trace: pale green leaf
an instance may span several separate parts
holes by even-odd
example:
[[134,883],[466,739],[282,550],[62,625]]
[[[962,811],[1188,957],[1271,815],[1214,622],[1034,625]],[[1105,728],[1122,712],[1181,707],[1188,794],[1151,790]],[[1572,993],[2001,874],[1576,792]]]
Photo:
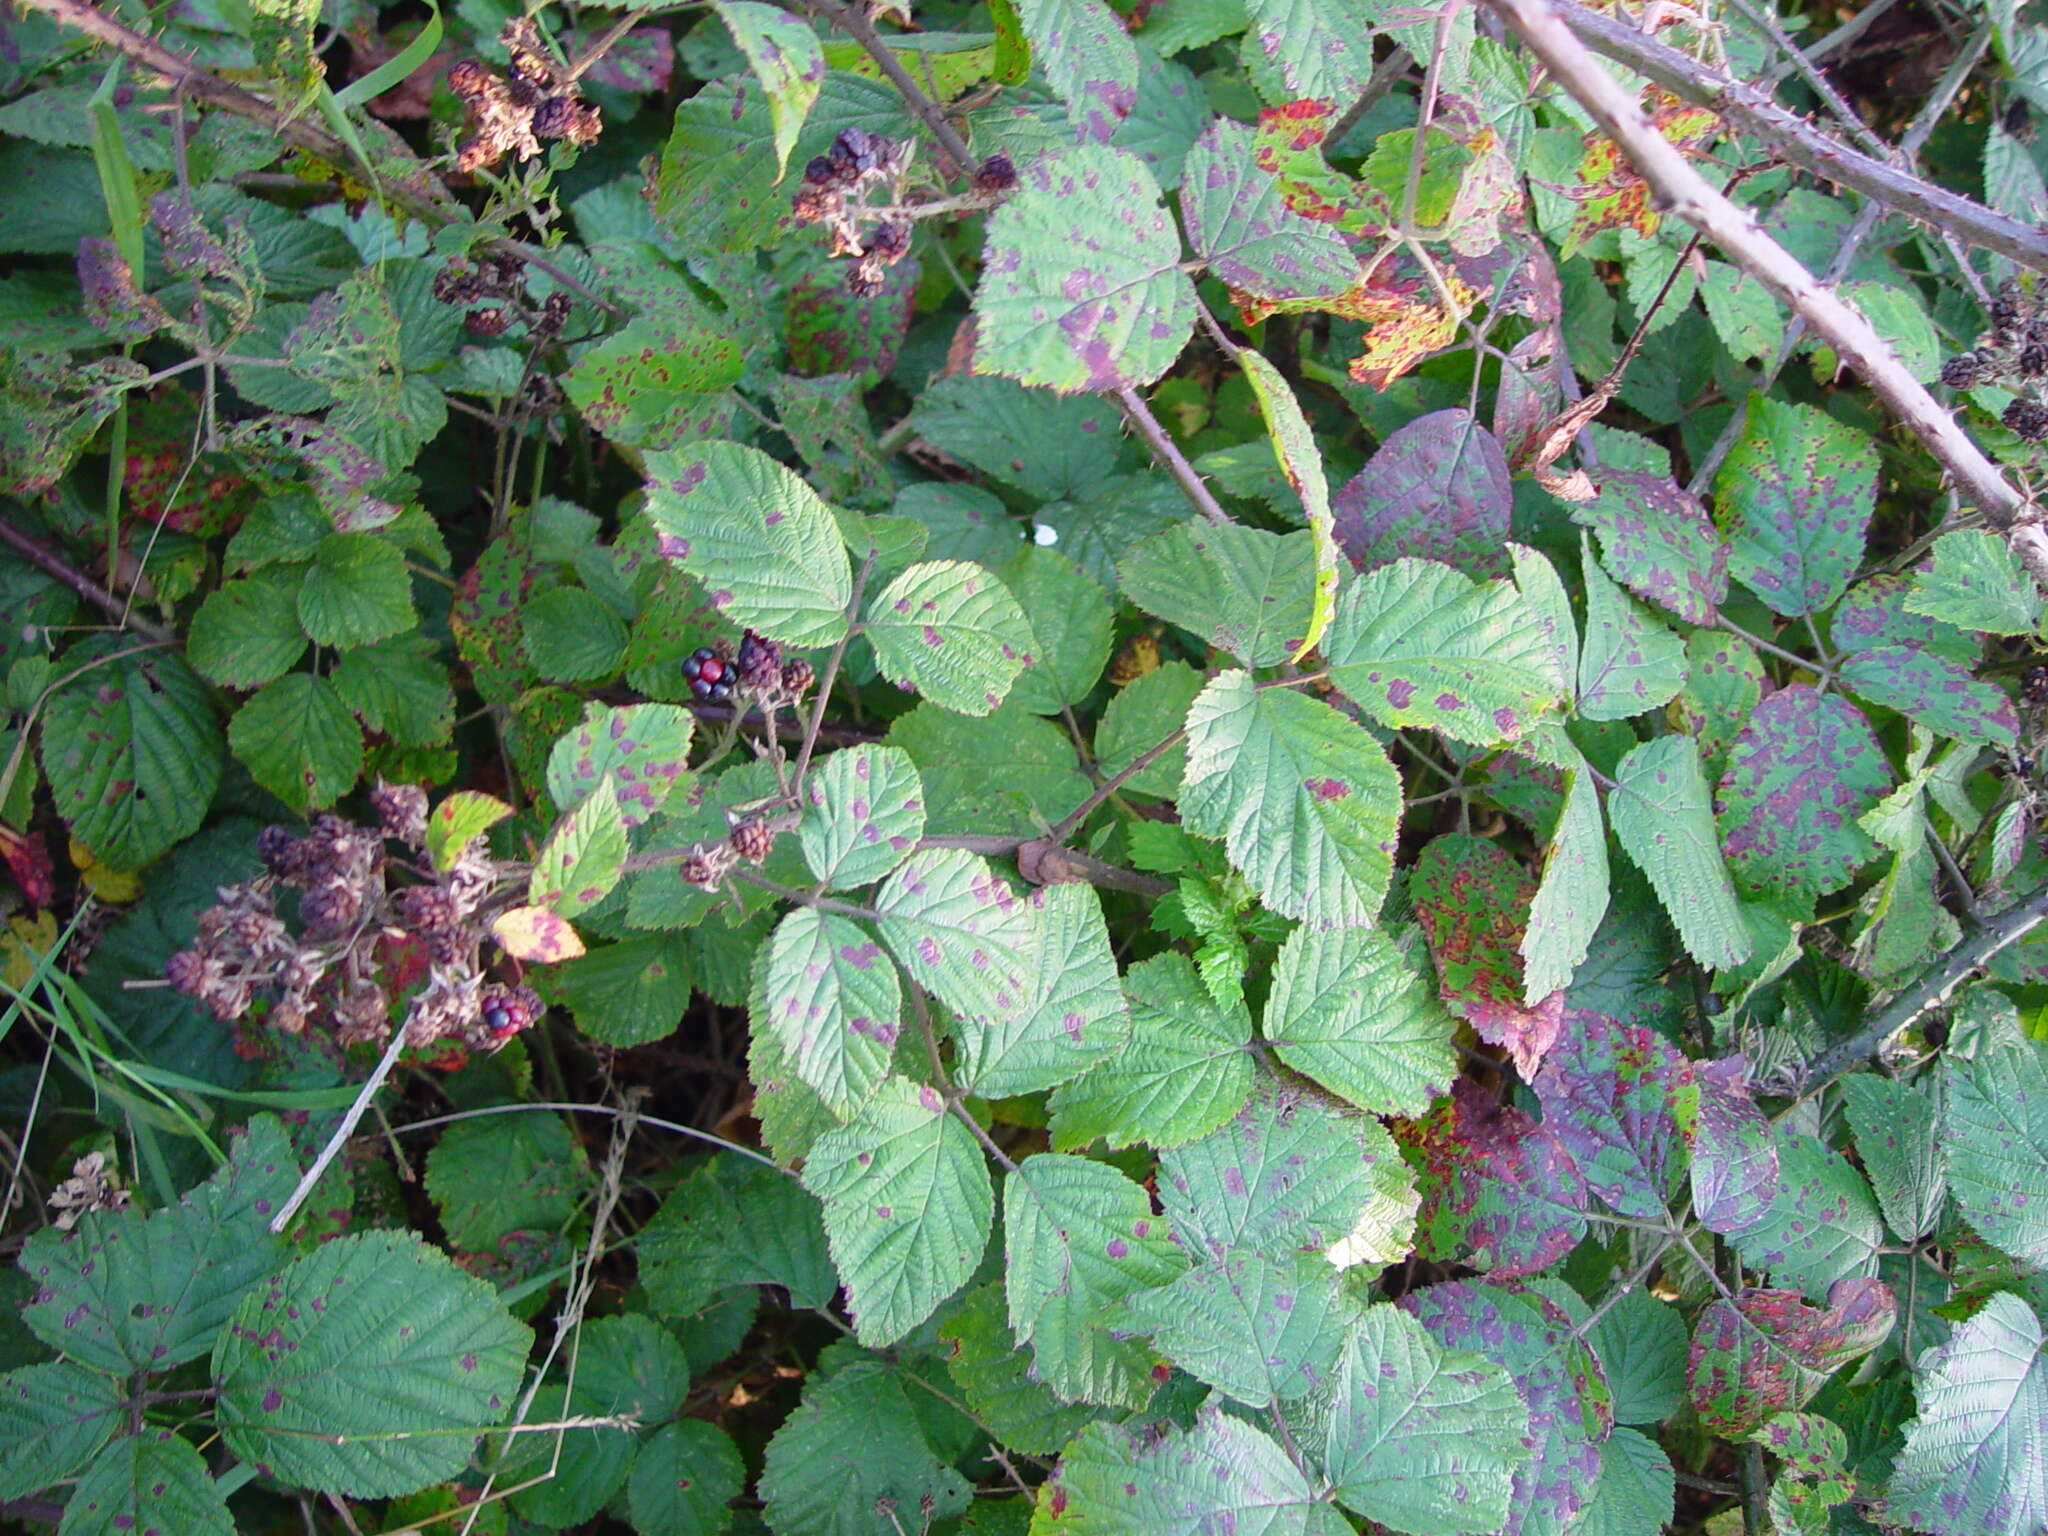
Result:
[[1585,962],[1593,939],[1608,908],[1610,880],[1606,835],[1592,771],[1583,765],[1565,771],[1565,802],[1543,862],[1542,879],[1531,905],[1527,926],[1519,948],[1525,967],[1524,1000],[1531,1007],[1552,992],[1569,986],[1576,971]]
[[944,708],[970,715],[984,715],[1000,706],[1022,669],[1033,666],[1033,637],[1014,596],[987,568],[967,561],[932,561],[910,566],[869,602],[864,628],[884,676]]
[[901,992],[895,967],[880,947],[847,918],[799,907],[784,917],[766,947],[766,1023],[779,1037],[784,1055],[797,1073],[838,1116],[851,1116],[887,1073],[892,1049],[900,1031]]
[[1314,537],[1306,531],[1283,535],[1241,526],[1185,523],[1138,543],[1117,566],[1122,593],[1144,610],[1193,633],[1247,666],[1270,666],[1298,654],[1311,625],[1318,578]]
[[572,917],[602,901],[620,879],[628,848],[626,829],[612,778],[604,778],[556,827],[536,857],[528,888],[528,904],[547,907],[562,917]]
[[670,704],[649,703],[616,707],[587,705],[583,723],[557,740],[548,757],[547,791],[558,809],[567,813],[583,801],[603,781],[611,784],[624,826],[630,829],[649,821],[665,804],[675,789],[690,778],[687,760],[696,722],[687,710]]
[[1300,502],[1313,541],[1315,573],[1311,611],[1302,641],[1290,659],[1300,662],[1323,638],[1334,612],[1339,569],[1333,510],[1320,450],[1292,389],[1276,367],[1257,351],[1241,350],[1238,357],[1259,404],[1278,465]]
[[1775,1130],[1780,1178],[1762,1219],[1729,1234],[1748,1266],[1766,1273],[1774,1285],[1799,1290],[1818,1303],[1837,1280],[1876,1276],[1884,1232],[1878,1208],[1861,1173],[1843,1157],[1815,1138],[1779,1126]]
[[778,182],[786,170],[792,148],[818,95],[825,73],[825,61],[819,40],[808,23],[788,11],[753,0],[714,0],[713,8],[725,24],[766,95],[772,123]]
[[1041,69],[1057,97],[1066,104],[1068,118],[1083,141],[1107,142],[1135,104],[1139,70],[1138,55],[1122,18],[1103,0],[1017,0],[1015,10],[1034,63]]
[[1633,748],[1617,765],[1608,815],[1620,846],[1645,873],[1693,957],[1712,969],[1727,969],[1747,961],[1754,942],[1742,919],[1731,880],[1721,855],[1708,788],[1694,741],[1684,736],[1666,736]]
[[1179,1275],[1171,1284],[1130,1299],[1117,1313],[1116,1331],[1150,1334],[1157,1349],[1190,1375],[1245,1404],[1261,1408],[1273,1401],[1302,1398],[1329,1377],[1354,1309],[1339,1292],[1339,1272],[1319,1253],[1281,1253],[1270,1257],[1256,1250],[1239,1250]]
[[1448,1085],[1457,1064],[1452,1042],[1456,1023],[1403,960],[1390,939],[1376,927],[1320,933],[1302,927],[1279,950],[1263,1029],[1281,1060],[1371,1114],[1420,1115]]
[[1586,586],[1586,632],[1578,670],[1576,711],[1586,720],[1624,720],[1660,707],[1676,695],[1687,677],[1685,644],[1617,586],[1593,558],[1589,537],[1582,533],[1582,569]]
[[799,828],[799,839],[811,871],[829,889],[843,890],[871,883],[892,871],[917,844],[925,829],[924,787],[909,754],[895,747],[864,744],[828,754],[814,763],[803,788],[809,810]]
[[1028,980],[1028,1004],[1023,1010],[962,1020],[956,1035],[955,1080],[963,1090],[989,1100],[1051,1089],[1076,1077],[1122,1047],[1128,1035],[1128,1013],[1099,898],[1088,884],[1070,881],[1039,888],[1027,899],[1036,923],[1035,962]]
[[1985,1051],[1970,1063],[1947,1057],[1943,1136],[1948,1159],[1948,1181],[1964,1216],[1981,1236],[2004,1251],[2037,1266],[2048,1266],[2048,1043],[2030,1039],[2009,1049]]
[[2039,626],[2042,614],[2042,595],[2005,539],[1984,530],[1959,530],[1942,535],[1933,545],[1930,566],[1917,574],[1903,604],[1907,612],[1924,615],[1970,630],[2000,635],[2028,634]]
[[960,1015],[966,1027],[1007,1031],[1032,1005],[1031,984],[1042,938],[1036,916],[1026,902],[981,857],[958,849],[916,852],[889,876],[873,898],[882,937],[912,980]]
[[1939,1218],[1946,1196],[1943,1137],[1938,1133],[1935,1103],[1924,1089],[1901,1080],[1859,1072],[1842,1080],[1843,1105],[1855,1137],[1856,1149],[1888,1225],[1896,1236],[1910,1244],[1931,1231]]

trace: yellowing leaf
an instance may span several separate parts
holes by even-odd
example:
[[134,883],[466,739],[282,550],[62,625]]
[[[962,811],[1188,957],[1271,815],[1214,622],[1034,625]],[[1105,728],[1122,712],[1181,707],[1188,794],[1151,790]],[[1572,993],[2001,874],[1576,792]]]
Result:
[[582,940],[568,921],[544,907],[524,906],[503,912],[492,923],[491,932],[500,947],[513,958],[532,963],[555,963],[581,957],[586,951]]

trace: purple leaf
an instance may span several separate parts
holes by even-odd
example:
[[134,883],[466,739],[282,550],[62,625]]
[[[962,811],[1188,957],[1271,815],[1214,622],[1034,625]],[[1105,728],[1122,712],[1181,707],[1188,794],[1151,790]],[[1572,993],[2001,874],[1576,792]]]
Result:
[[1573,519],[1596,534],[1605,568],[1630,591],[1693,625],[1714,623],[1719,603],[1726,597],[1729,552],[1698,500],[1680,488],[1669,475],[1635,471],[1604,471],[1599,478],[1599,497],[1572,510]]
[[1795,1291],[1751,1289],[1709,1303],[1696,1325],[1689,1353],[1687,1377],[1692,1403],[1705,1427],[1731,1437],[1743,1436],[1777,1412],[1804,1406],[1835,1370],[1875,1348],[1891,1331],[1896,1311],[1894,1295],[1881,1280],[1850,1278],[1832,1287],[1825,1310],[1807,1302]]
[[1544,1123],[1573,1155],[1594,1193],[1618,1213],[1647,1220],[1663,1219],[1685,1178],[1685,1151],[1692,1141],[1701,1096],[1690,1060],[1650,1029],[1623,1025],[1597,1013],[1567,1013],[1562,1032],[1532,1085],[1543,1106]]
[[1841,888],[1878,850],[1856,821],[1891,789],[1892,771],[1865,717],[1851,704],[1804,684],[1785,687],[1762,702],[1730,749],[1728,766],[1715,794],[1722,848],[1732,873],[1754,892],[1817,896]]
[[1572,1155],[1552,1129],[1514,1107],[1500,1103],[1474,1081],[1461,1077],[1454,1082],[1451,1100],[1426,1118],[1403,1126],[1399,1140],[1422,1159],[1419,1181],[1424,1200],[1418,1217],[1418,1250],[1438,1261],[1469,1262],[1502,1278],[1532,1275],[1563,1258],[1579,1243],[1586,1231],[1587,1185]]
[[1336,539],[1355,567],[1363,571],[1408,556],[1440,560],[1471,576],[1483,578],[1509,574],[1506,551],[1512,495],[1505,457],[1493,436],[1464,409],[1447,409],[1416,418],[1392,433],[1365,466],[1333,497]]
[[1690,1172],[1694,1215],[1709,1230],[1726,1234],[1751,1225],[1767,1211],[1778,1179],[1778,1160],[1769,1122],[1754,1102],[1746,1080],[1747,1063],[1742,1057],[1698,1064],[1695,1075],[1700,1095]]

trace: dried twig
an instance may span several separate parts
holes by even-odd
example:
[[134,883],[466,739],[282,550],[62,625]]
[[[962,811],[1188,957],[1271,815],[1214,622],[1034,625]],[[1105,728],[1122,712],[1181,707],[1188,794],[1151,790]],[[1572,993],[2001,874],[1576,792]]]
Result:
[[959,175],[971,175],[976,162],[972,150],[942,109],[929,97],[900,62],[874,27],[857,8],[839,4],[834,0],[799,0],[799,4],[814,17],[846,33],[866,51],[879,69],[932,134]]
[[1116,390],[1113,396],[1161,465],[1165,468],[1196,510],[1211,523],[1230,524],[1232,520],[1162,426],[1142,396],[1129,385]]
[[45,548],[8,522],[0,521],[0,541],[78,595],[106,612],[124,627],[161,644],[174,644],[176,637],[169,629],[132,614],[125,603],[73,566],[60,555]]

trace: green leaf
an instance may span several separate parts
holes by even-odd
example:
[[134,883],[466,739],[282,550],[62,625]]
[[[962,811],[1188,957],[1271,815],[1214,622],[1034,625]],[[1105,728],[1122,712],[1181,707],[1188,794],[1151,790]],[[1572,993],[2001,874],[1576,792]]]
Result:
[[99,860],[117,869],[136,870],[199,829],[220,781],[225,752],[205,685],[179,657],[163,651],[137,651],[112,637],[91,637],[64,654],[69,681],[51,695],[45,709],[41,746],[43,771],[58,812]]
[[0,1377],[0,1499],[17,1500],[72,1478],[89,1465],[116,1430],[122,1428],[122,1395],[117,1382],[105,1374],[67,1361],[25,1366]]
[[1024,711],[1013,699],[987,719],[973,719],[924,703],[893,722],[887,740],[909,754],[923,782],[926,813],[925,835],[1008,833],[1025,839],[1037,837],[1082,803],[1091,791],[1090,781],[1079,771],[1072,742],[1058,725]]
[[781,1285],[797,1308],[829,1306],[839,1284],[829,1258],[819,1203],[791,1175],[735,1153],[719,1152],[690,1172],[636,1237],[641,1279],[658,1309],[672,1316],[700,1311],[720,1290],[737,1285]]
[[965,561],[933,561],[910,566],[870,601],[863,631],[871,643],[883,675],[900,686],[919,692],[934,704],[964,714],[983,716],[1000,706],[1021,671],[1033,665],[1031,630],[1009,589],[985,567]]
[[255,780],[298,814],[328,806],[356,785],[363,764],[363,737],[359,725],[330,679],[308,673],[290,673],[265,686],[242,705],[228,727],[228,743]]
[[1312,607],[1305,635],[1291,659],[1298,662],[1322,640],[1334,611],[1339,563],[1333,511],[1321,455],[1309,424],[1283,375],[1261,355],[1252,351],[1240,351],[1239,358],[1259,405],[1278,465],[1297,498],[1309,526],[1315,549],[1315,580]]
[[901,1027],[901,995],[896,969],[878,945],[847,918],[799,907],[784,916],[766,948],[765,1022],[778,1035],[784,1056],[798,1074],[841,1119],[852,1115],[887,1074],[892,1051]]
[[627,1488],[627,1506],[634,1530],[644,1536],[720,1536],[731,1520],[730,1503],[743,1492],[746,1471],[737,1447],[721,1428],[697,1419],[684,1418],[664,1426],[638,1449]]
[[1280,1059],[1371,1114],[1420,1115],[1447,1086],[1457,1066],[1452,1041],[1457,1025],[1409,967],[1384,932],[1370,928],[1320,933],[1302,927],[1285,942],[1277,958],[1263,1029]]
[[36,1299],[22,1309],[22,1320],[37,1337],[80,1364],[118,1374],[165,1370],[205,1354],[236,1304],[268,1271],[284,1244],[267,1230],[270,1217],[288,1195],[299,1177],[278,1119],[263,1114],[231,1147],[230,1162],[173,1207],[146,1215],[137,1209],[85,1212],[68,1234],[49,1227],[28,1237],[18,1262],[38,1287]]
[[1099,898],[1089,885],[1070,881],[1039,888],[1027,899],[1038,929],[1027,1006],[1020,1011],[961,1021],[956,1033],[955,1081],[965,1091],[987,1100],[1041,1092],[1071,1080],[1123,1047],[1128,1033],[1128,1014]]
[[592,1178],[583,1149],[558,1113],[534,1111],[460,1122],[448,1128],[427,1159],[425,1185],[450,1244],[472,1252],[490,1252],[506,1234],[521,1229],[561,1230],[588,1196]]
[[315,643],[344,650],[399,634],[415,625],[410,579],[402,549],[386,538],[373,533],[335,533],[322,540],[302,581],[297,600],[300,624]]
[[1731,748],[1727,769],[1717,790],[1718,826],[1730,869],[1750,890],[1794,897],[1824,895],[1845,885],[1878,851],[1857,822],[1892,788],[1892,769],[1866,718],[1852,704],[1804,684],[1791,684],[1764,698]]
[[[935,378],[915,406],[911,420],[918,434],[933,445],[1038,501],[1094,497],[1110,488],[1158,487],[1160,502],[1173,508],[1157,527],[1184,517],[1187,505],[1176,489],[1151,478],[1120,475],[1138,464],[1124,438],[1122,420],[1113,401],[1093,396],[1064,397],[977,373]],[[948,486],[941,493],[919,484],[904,489],[896,509],[951,531],[952,538],[994,544],[1000,536],[1004,550],[987,563],[998,563],[1015,549],[1018,527],[1004,516],[1003,503],[969,486]],[[1113,574],[1092,564],[1070,544],[1065,551],[1099,580],[1113,581]],[[970,549],[934,549],[929,553],[988,559]]]
[[[990,220],[982,276],[974,304],[978,333],[975,368],[1066,393],[1150,385],[1176,361],[1196,320],[1194,287],[1180,267],[1180,239],[1153,176],[1135,155],[1086,143],[1040,160],[1023,170],[1018,191],[996,209]],[[1032,0],[1032,10],[1097,13],[1109,27],[1100,52],[1088,51],[1098,66],[1132,45],[1101,0]]]
[[1250,27],[1243,41],[1243,55],[1263,98],[1275,104],[1320,96],[1348,102],[1360,93],[1372,72],[1373,13],[1354,0],[1245,0]]
[[804,792],[810,811],[799,826],[800,843],[812,872],[828,890],[844,890],[868,884],[887,874],[917,845],[925,830],[924,788],[910,756],[898,748],[865,744],[829,754],[817,762],[805,782]]
[[1541,881],[1532,900],[1519,952],[1524,968],[1523,1002],[1532,1007],[1552,992],[1569,986],[1575,973],[1585,962],[1593,940],[1608,909],[1610,882],[1606,837],[1596,785],[1589,767],[1566,769],[1564,806],[1544,858]]
[[675,1031],[688,1009],[693,989],[688,950],[678,935],[650,934],[595,948],[555,968],[554,979],[581,1032],[593,1039],[622,1048],[661,1040]]
[[532,1334],[505,1311],[488,1283],[461,1274],[447,1258],[410,1232],[377,1231],[338,1238],[296,1261],[244,1300],[213,1351],[218,1421],[228,1450],[288,1483],[353,1497],[382,1497],[411,1492],[454,1477],[468,1465],[478,1432],[500,1421],[515,1400]]
[[1171,1284],[1131,1298],[1115,1313],[1117,1331],[1152,1335],[1154,1345],[1182,1370],[1242,1403],[1255,1407],[1305,1396],[1330,1376],[1353,1309],[1339,1293],[1338,1273],[1321,1254],[1287,1253],[1270,1258],[1256,1250],[1242,1250],[1180,1274]]
[[1855,652],[1841,660],[1838,675],[1844,686],[1867,701],[1900,712],[1943,738],[1973,745],[2012,748],[2021,724],[2006,693],[1973,675],[1969,667],[1915,646],[1882,646]]
[[1953,624],[1962,629],[2000,635],[2032,634],[2042,620],[2042,595],[2004,538],[1983,530],[1959,530],[1942,535],[1933,545],[1931,562],[1914,577],[1913,587],[1904,598],[1904,610]]
[[997,569],[999,576],[1020,607],[1033,663],[1017,678],[1011,696],[1025,708],[1042,715],[1057,714],[1063,706],[1079,703],[1094,688],[1109,657],[1113,630],[1113,607],[1103,587],[1057,550],[1028,545]]
[[786,171],[791,152],[806,117],[817,98],[825,73],[825,59],[816,33],[802,18],[757,0],[714,0],[713,9],[725,24],[766,95],[772,122],[778,182]]
[[1587,629],[1579,663],[1577,713],[1590,720],[1624,720],[1662,706],[1677,694],[1686,677],[1685,644],[1620,590],[1593,559],[1589,540],[1582,534],[1582,569],[1586,585]]
[[650,703],[619,707],[587,706],[583,723],[555,743],[548,760],[547,781],[549,796],[563,813],[580,804],[602,781],[611,783],[624,825],[630,829],[648,822],[690,776],[687,761],[694,730],[694,716],[675,705]]
[[528,904],[547,907],[562,917],[572,917],[602,901],[620,879],[628,849],[626,826],[611,778],[605,778],[558,825],[536,857],[528,888]]
[[1098,1423],[1087,1426],[1069,1443],[1051,1480],[1043,1488],[1034,1527],[1045,1527],[1048,1510],[1071,1529],[1109,1536],[1157,1536],[1161,1533],[1255,1530],[1262,1536],[1346,1536],[1350,1525],[1321,1499],[1306,1473],[1266,1433],[1210,1404],[1196,1411],[1192,1428],[1163,1430]]
[[1221,1259],[1233,1251],[1315,1252],[1340,1269],[1392,1262],[1408,1251],[1417,1199],[1410,1174],[1385,1129],[1371,1118],[1343,1112],[1317,1095],[1267,1079],[1239,1113],[1214,1132],[1162,1155],[1156,1185],[1161,1205],[1181,1246],[1197,1260]]
[[584,588],[556,586],[537,593],[521,607],[520,620],[524,650],[542,678],[558,683],[587,682],[607,678],[624,664],[628,635],[626,625],[613,608],[596,594]]
[[1946,1137],[1938,1136],[1935,1104],[1926,1091],[1905,1081],[1862,1072],[1843,1079],[1841,1086],[1846,1114],[1855,1136],[1856,1149],[1888,1225],[1901,1240],[1911,1243],[1932,1231],[1945,1202],[1944,1167]]
[[1251,1091],[1255,1072],[1248,1050],[1252,1024],[1241,1003],[1218,1004],[1184,955],[1169,952],[1130,967],[1123,983],[1130,1006],[1130,1039],[1121,1051],[1083,1076],[1056,1089],[1051,1102],[1053,1147],[1060,1151],[1085,1146],[1100,1137],[1116,1148],[1143,1141],[1161,1149],[1180,1145],[1208,1133],[1237,1112]]
[[[1094,745],[1099,769],[1107,776],[1114,776],[1182,729],[1190,706],[1205,686],[1205,678],[1184,662],[1168,661],[1132,681],[1111,697],[1096,731]],[[1177,744],[1125,781],[1125,788],[1133,793],[1173,798],[1178,795],[1186,764],[1186,746]]]
[[1822,1299],[1839,1279],[1875,1276],[1884,1235],[1879,1212],[1862,1175],[1848,1161],[1815,1138],[1795,1133],[1780,1125],[1776,1131],[1780,1182],[1761,1221],[1732,1233],[1733,1242],[1749,1267],[1765,1272],[1775,1284],[1799,1289],[1812,1299]]
[[437,658],[434,643],[424,635],[408,634],[348,651],[328,675],[338,695],[369,729],[383,734],[402,747],[429,747],[447,743],[454,725],[454,696],[447,669]]
[[1677,1411],[1684,1397],[1688,1339],[1680,1308],[1641,1289],[1630,1289],[1605,1307],[1584,1336],[1606,1373],[1613,1394],[1615,1420],[1621,1424],[1659,1424]]
[[1670,735],[1633,748],[1617,765],[1608,816],[1620,846],[1647,876],[1690,953],[1700,963],[1714,969],[1728,969],[1749,959],[1753,941],[1743,921],[1726,865],[1722,859],[1697,748],[1690,738]]
[[237,1528],[222,1491],[196,1447],[174,1431],[151,1428],[116,1440],[95,1458],[72,1490],[60,1526],[63,1536],[121,1536],[129,1532],[176,1531],[181,1536],[233,1536]]
[[210,594],[191,621],[185,656],[199,673],[223,687],[253,689],[287,672],[305,652],[308,641],[299,624],[294,595],[286,583],[260,576],[227,582]]
[[1744,434],[1724,462],[1716,482],[1717,514],[1730,540],[1729,572],[1780,615],[1790,617],[1823,612],[1842,596],[1861,561],[1876,489],[1878,454],[1867,436],[1813,406],[1775,400],[1759,394],[1751,396]]
[[1093,1405],[1065,1403],[1035,1374],[1031,1352],[1021,1348],[1007,1321],[1007,1306],[1002,1282],[994,1281],[971,1290],[947,1315],[938,1332],[950,1347],[945,1363],[962,1396],[975,1415],[1004,1446],[1029,1455],[1053,1455],[1099,1412]]
[[1102,1314],[1114,1303],[1165,1283],[1186,1266],[1162,1223],[1153,1216],[1144,1189],[1113,1167],[1080,1157],[1045,1152],[1028,1157],[1008,1176],[1003,1193],[1009,1321],[1020,1345],[1031,1346],[1037,1378],[1066,1400],[1130,1407],[1143,1405],[1153,1388],[1151,1351],[1110,1334]]
[[1668,1528],[1675,1511],[1676,1478],[1669,1459],[1656,1441],[1633,1429],[1618,1425],[1607,1440],[1598,1447],[1601,1466],[1592,1501],[1573,1531],[1573,1536],[1633,1536]]
[[1250,667],[1273,665],[1296,655],[1309,628],[1316,587],[1314,539],[1307,531],[1282,535],[1235,525],[1186,523],[1138,543],[1118,565],[1119,584],[1124,595],[1146,611],[1186,629]]
[[2038,1267],[2048,1267],[2048,1044],[2032,1040],[2010,1049],[1987,1052],[1968,1064],[1946,1057],[1943,1138],[1948,1158],[1948,1183],[1964,1216],[1982,1237],[2008,1253]]
[[1774,355],[1784,331],[1784,318],[1777,301],[1761,282],[1730,262],[1707,262],[1699,282],[1699,294],[1715,333],[1732,357],[1744,360]]
[[1687,1380],[1691,1404],[1708,1430],[1734,1438],[1745,1434],[1777,1412],[1803,1407],[1834,1372],[1871,1351],[1891,1333],[1898,1306],[1886,1284],[1873,1278],[1840,1281],[1830,1292],[1826,1310],[1807,1303],[1795,1291],[1750,1289],[1708,1302],[1695,1325],[1688,1357]]
[[948,1111],[936,1091],[893,1076],[883,1082],[853,1121],[818,1138],[803,1169],[803,1184],[823,1202],[825,1228],[833,1260],[845,1283],[858,1338],[873,1347],[894,1342],[914,1328],[975,1272],[989,1235],[994,1202],[983,1152],[971,1131]]
[[1035,914],[983,858],[959,849],[916,852],[889,876],[873,898],[882,937],[912,979],[962,1017],[966,1025],[984,1030],[1007,1028],[1032,1005],[1031,982],[1041,940]]
[[1345,1344],[1336,1368],[1335,1397],[1324,1448],[1324,1465],[1340,1504],[1362,1517],[1416,1536],[1482,1536],[1506,1524],[1515,1471],[1522,1462],[1530,1418],[1506,1370],[1478,1355],[1438,1345],[1416,1320],[1388,1304],[1366,1308]]
[[1403,559],[1361,574],[1342,592],[1324,649],[1337,685],[1378,721],[1390,727],[1424,726],[1479,746],[1518,739],[1560,704],[1564,686],[1553,650],[1516,588],[1504,581],[1476,582],[1442,563]]
[[[1358,260],[1332,226],[1309,219],[1289,206],[1278,178],[1255,161],[1252,129],[1228,118],[1214,118],[1186,157],[1182,211],[1190,245],[1221,282],[1252,297],[1278,301],[1338,297],[1358,282]],[[1247,350],[1240,354],[1249,380],[1262,399],[1280,376],[1261,354]],[[1302,462],[1320,471],[1319,455],[1309,455]]]
[[946,1519],[966,1511],[971,1499],[968,1484],[933,1452],[908,1393],[924,1391],[881,1362],[860,1360],[827,1377],[811,1375],[801,1404],[783,1423],[768,1446],[759,1487],[769,1528],[781,1536],[874,1536],[879,1511],[902,1511],[897,1519]]
[[1388,885],[1400,803],[1399,782],[1382,748],[1365,730],[1328,705],[1287,689],[1258,687],[1246,672],[1232,670],[1212,680],[1188,711],[1188,763],[1180,801],[1183,824],[1198,836],[1223,839],[1232,861],[1273,910],[1319,929],[1365,925],[1377,914]]
[[1042,70],[1056,97],[1066,104],[1068,118],[1084,142],[1106,143],[1135,104],[1139,67],[1138,55],[1121,17],[1101,0],[1017,0],[1016,10],[1033,62]]
[[1884,1515],[1936,1536],[2028,1536],[2048,1521],[2048,1464],[2040,1455],[2041,1426],[2048,1421],[2048,1360],[2041,1323],[2018,1296],[2000,1292],[1924,1359],[1916,1388],[1918,1415],[1905,1425],[1905,1440],[1884,1503]]
[[435,806],[429,817],[427,844],[431,862],[437,873],[446,873],[466,846],[513,813],[510,806],[492,796],[475,791],[461,790],[448,795]]
[[715,609],[766,637],[794,647],[829,646],[844,637],[852,578],[842,538],[830,510],[799,477],[758,450],[732,442],[715,442],[673,451],[646,454],[649,518],[663,537],[662,551],[703,583]]

